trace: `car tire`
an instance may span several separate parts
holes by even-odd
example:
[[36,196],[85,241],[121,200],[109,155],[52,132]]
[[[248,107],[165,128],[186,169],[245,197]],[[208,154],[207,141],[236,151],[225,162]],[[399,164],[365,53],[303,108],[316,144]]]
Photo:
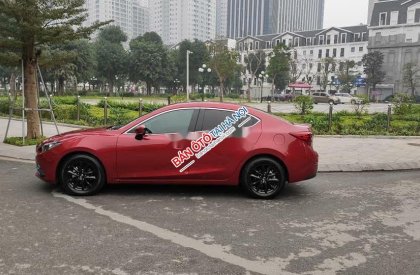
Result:
[[91,156],[84,154],[77,154],[70,157],[64,161],[59,173],[61,187],[63,188],[64,192],[70,195],[83,196],[93,195],[99,192],[105,186],[105,173],[103,167],[97,159]]
[[252,197],[260,199],[268,199],[276,197],[281,191],[284,188],[286,181],[285,171],[281,164],[274,160],[270,158],[264,157],[260,157],[250,161],[245,165],[241,175],[241,185],[245,192]]

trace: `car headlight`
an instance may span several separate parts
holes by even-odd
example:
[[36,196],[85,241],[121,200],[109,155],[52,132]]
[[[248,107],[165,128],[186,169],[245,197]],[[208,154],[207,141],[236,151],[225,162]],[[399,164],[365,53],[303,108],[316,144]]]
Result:
[[48,143],[41,144],[41,152],[45,152],[50,150],[60,145],[62,143],[58,141],[52,141],[50,142],[46,142]]

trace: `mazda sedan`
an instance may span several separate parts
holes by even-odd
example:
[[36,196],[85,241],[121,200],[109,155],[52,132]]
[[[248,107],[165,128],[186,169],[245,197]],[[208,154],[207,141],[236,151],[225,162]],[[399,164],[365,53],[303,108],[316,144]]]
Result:
[[318,162],[318,155],[312,147],[312,133],[309,125],[295,125],[280,118],[249,107],[232,104],[201,102],[199,103],[185,103],[166,106],[141,117],[123,126],[73,131],[51,137],[36,147],[37,176],[46,182],[59,184],[65,192],[71,195],[91,195],[97,193],[107,184],[157,184],[232,185],[241,186],[247,193],[256,198],[271,198],[279,194],[287,182],[292,183],[316,177]]

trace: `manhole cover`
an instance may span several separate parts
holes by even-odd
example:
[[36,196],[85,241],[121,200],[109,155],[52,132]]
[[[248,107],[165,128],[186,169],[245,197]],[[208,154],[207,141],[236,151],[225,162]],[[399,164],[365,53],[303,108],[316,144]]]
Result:
[[420,147],[420,143],[408,143],[408,145],[415,146],[416,146]]

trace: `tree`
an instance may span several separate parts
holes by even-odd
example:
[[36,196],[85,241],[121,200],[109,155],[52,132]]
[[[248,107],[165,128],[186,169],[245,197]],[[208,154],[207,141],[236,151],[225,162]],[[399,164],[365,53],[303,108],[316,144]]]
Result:
[[252,52],[245,56],[246,70],[250,75],[250,79],[247,79],[247,93],[248,101],[252,100],[251,99],[251,83],[260,72],[265,70],[265,66],[266,56],[265,52],[261,50],[260,50],[256,52]]
[[364,66],[364,72],[366,75],[366,82],[368,86],[368,97],[370,100],[370,92],[369,88],[371,87],[374,90],[376,90],[376,85],[380,83],[384,80],[385,76],[385,72],[381,70],[383,69],[382,68],[384,57],[383,53],[382,53],[378,51],[374,51],[372,52],[368,52],[370,53],[364,55],[362,59],[362,62]]
[[102,29],[99,34],[96,43],[96,49],[98,72],[98,76],[105,78],[108,83],[108,94],[113,94],[114,86],[118,78],[123,78],[127,71],[128,56],[127,53],[123,47],[122,43],[127,41],[127,36],[121,29],[119,26],[109,26]]
[[344,62],[340,62],[338,76],[338,80],[341,86],[343,91],[350,93],[355,84],[355,82],[357,75],[352,72],[352,70],[356,65],[355,61],[351,60],[345,60]]
[[41,135],[40,128],[40,121],[37,110],[37,93],[36,66],[41,53],[39,50],[42,46],[60,44],[66,41],[82,38],[86,38],[102,25],[107,23],[96,23],[88,27],[81,27],[87,16],[86,10],[83,7],[85,0],[52,0],[48,1],[38,0],[18,0],[12,1],[8,0],[0,1],[0,47],[2,50],[0,57],[0,63],[17,66],[22,59],[24,74],[25,105],[28,109],[27,114],[27,137],[30,139],[39,137]]
[[147,88],[147,94],[151,95],[151,87],[159,88],[160,83],[166,82],[172,73],[168,70],[172,69],[175,72],[175,66],[168,65],[170,61],[169,54],[163,44],[161,39],[157,39],[158,35],[155,33],[146,33],[142,36],[140,36],[130,41],[130,66],[129,79],[135,82],[145,81]]
[[289,73],[289,78],[290,82],[294,83],[298,81],[301,76],[303,72],[301,65],[301,62],[298,57],[296,51],[293,51],[293,57],[289,58],[289,68],[290,66]]
[[325,57],[327,58],[322,59],[320,65],[321,63],[320,81],[320,85],[323,91],[327,91],[327,87],[331,80],[330,79],[330,74],[334,72],[335,70],[336,63],[334,58],[330,57]]
[[177,77],[185,87],[186,85],[186,57],[187,49],[193,53],[189,57],[189,80],[190,84],[194,87],[199,82],[200,78],[200,74],[198,70],[201,66],[209,61],[209,52],[205,44],[196,39],[192,42],[188,40],[182,41],[179,46],[178,53],[177,69],[178,73]]
[[410,88],[412,97],[416,97],[416,87],[418,83],[416,78],[418,73],[420,72],[420,68],[417,63],[412,62],[408,62],[410,63],[405,64],[403,70],[403,78],[404,86]]
[[281,44],[274,48],[272,53],[270,57],[269,64],[267,67],[267,73],[272,80],[272,97],[274,97],[274,87],[283,90],[286,86],[288,82],[289,77],[289,73],[290,67],[289,68],[290,55],[287,51],[287,47]]
[[314,59],[311,57],[304,57],[303,60],[303,64],[302,73],[305,79],[305,82],[310,85],[312,85],[313,81],[316,79],[317,75],[316,71],[314,72],[313,68],[313,64],[315,63]]
[[220,101],[223,102],[224,85],[226,80],[233,75],[237,67],[237,63],[238,53],[235,51],[231,51],[224,45],[222,41],[216,41],[210,48],[210,55],[211,57],[210,62],[210,66],[218,76],[220,87]]

